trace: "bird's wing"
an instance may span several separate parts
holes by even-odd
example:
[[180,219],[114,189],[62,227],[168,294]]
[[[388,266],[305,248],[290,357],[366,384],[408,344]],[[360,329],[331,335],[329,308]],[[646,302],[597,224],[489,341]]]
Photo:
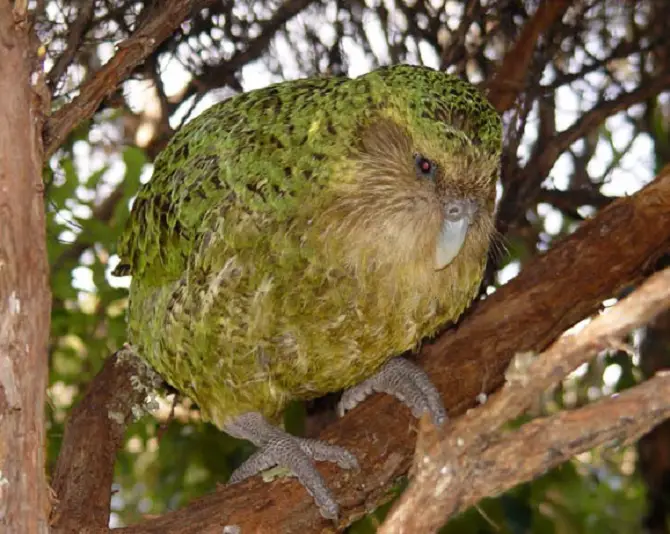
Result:
[[149,276],[152,282],[158,284],[178,278],[184,269],[197,237],[206,229],[202,226],[214,217],[223,217],[232,205],[236,207],[235,214],[265,211],[280,220],[296,209],[295,200],[301,190],[323,178],[323,161],[332,156],[337,144],[323,140],[338,135],[323,110],[323,101],[329,99],[329,94],[345,81],[342,77],[302,80],[277,85],[237,96],[215,105],[182,128],[156,160],[152,179],[142,187],[135,201],[128,225],[119,242],[118,251],[121,261],[114,271],[115,275]]

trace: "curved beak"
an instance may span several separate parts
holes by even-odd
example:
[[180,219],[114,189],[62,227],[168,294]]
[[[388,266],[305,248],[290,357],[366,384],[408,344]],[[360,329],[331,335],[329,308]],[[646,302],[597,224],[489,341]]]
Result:
[[468,229],[473,220],[477,208],[474,202],[467,200],[453,200],[445,203],[444,213],[444,217],[436,245],[435,258],[435,270],[441,270],[451,263],[458,254],[462,248],[466,238]]

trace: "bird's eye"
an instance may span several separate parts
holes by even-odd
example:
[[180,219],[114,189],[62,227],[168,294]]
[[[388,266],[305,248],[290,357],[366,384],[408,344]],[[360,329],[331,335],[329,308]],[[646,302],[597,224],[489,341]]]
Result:
[[437,165],[434,162],[420,154],[415,154],[415,165],[417,176],[423,178],[433,180],[437,169]]

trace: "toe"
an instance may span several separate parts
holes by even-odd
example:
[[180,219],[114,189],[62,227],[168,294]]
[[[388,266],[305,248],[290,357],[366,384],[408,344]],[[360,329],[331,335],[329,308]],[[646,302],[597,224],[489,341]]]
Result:
[[312,461],[313,456],[307,453],[303,446],[302,442],[308,440],[287,436],[269,445],[269,449],[274,451],[273,455],[276,459],[278,464],[283,465],[290,469],[314,500],[318,507],[322,516],[328,519],[337,520],[339,512],[339,506]]
[[374,393],[373,385],[370,380],[365,380],[364,382],[348,389],[343,393],[337,407],[338,416],[341,417],[348,411],[354,408],[368,397]]
[[440,426],[445,422],[447,417],[440,393],[434,386],[425,372],[415,364],[408,360],[398,357],[390,360],[383,366],[377,374],[358,385],[345,391],[338,406],[338,412],[340,416],[354,407],[368,396],[375,392],[383,392],[394,396],[409,408],[414,416],[418,418],[424,413],[428,413],[436,425]]
[[253,454],[233,472],[228,481],[229,484],[233,484],[254,476],[277,464],[274,458],[264,449],[260,449]]
[[345,469],[358,468],[358,463],[356,457],[344,448],[321,441],[309,439],[300,439],[298,443],[305,454],[316,461],[326,461],[334,463]]

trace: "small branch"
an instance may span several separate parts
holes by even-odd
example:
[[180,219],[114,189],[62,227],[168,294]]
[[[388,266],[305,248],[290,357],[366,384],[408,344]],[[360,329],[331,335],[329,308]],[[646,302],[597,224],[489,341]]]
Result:
[[579,207],[588,205],[600,209],[608,205],[616,199],[616,197],[609,197],[604,195],[595,189],[571,189],[566,191],[551,189],[541,189],[537,197],[537,201],[547,203],[562,211],[573,211]]
[[[519,431],[502,436],[497,433],[505,423],[519,416],[547,389],[598,352],[611,346],[632,330],[642,326],[670,307],[670,268],[654,275],[632,294],[596,318],[579,333],[561,338],[519,373],[516,369],[508,371],[507,383],[486,405],[468,413],[449,428],[447,436],[429,449],[417,464],[418,475],[389,516],[380,532],[384,534],[433,531],[455,514],[486,496],[502,492],[539,474],[579,453],[615,438],[630,441],[670,416],[670,373],[637,387],[616,399],[610,399],[573,412],[566,412],[524,425]],[[486,465],[486,475],[479,472]]]
[[[595,129],[609,117],[635,104],[656,96],[670,87],[670,73],[666,72],[654,79],[650,80],[635,90],[623,93],[613,100],[603,100],[585,113],[568,128],[558,134],[550,149],[551,155],[547,156],[537,155],[538,163],[543,164],[542,169],[550,168],[559,155],[571,145],[589,132]],[[527,165],[532,168],[532,162]]]
[[547,389],[555,384],[570,372],[590,359],[592,354],[612,346],[616,341],[635,328],[643,326],[657,315],[670,306],[670,268],[654,275],[639,289],[606,312],[598,316],[577,335],[566,336],[559,339],[545,352],[533,361],[528,367],[517,374],[512,370],[508,371],[508,380],[502,392],[498,394],[487,404],[481,427],[490,432],[497,430],[508,421],[522,414],[533,401]]
[[118,85],[127,78],[138,65],[175,31],[178,26],[186,19],[195,7],[204,7],[215,0],[167,0],[160,3],[160,8],[149,14],[139,29],[117,47],[117,52],[91,79],[80,87],[78,96],[53,114],[46,123],[43,135],[45,150],[45,159],[51,156],[62,143],[70,132],[83,120],[92,116],[105,98],[115,91]]
[[608,67],[614,60],[626,58],[634,54],[649,53],[663,46],[664,40],[659,37],[651,37],[649,41],[645,44],[641,44],[638,40],[631,41],[623,40],[605,57],[600,59],[594,58],[577,72],[563,72],[559,70],[551,83],[542,86],[542,92],[554,92],[560,87],[571,84],[578,80],[586,79],[587,75],[600,69],[604,70],[604,74],[611,77],[612,75]]
[[511,177],[499,205],[498,218],[498,230],[504,233],[511,224],[523,215],[523,210],[518,209],[518,199],[523,199],[524,206],[536,201],[541,188],[541,184],[549,173],[559,156],[575,142],[593,131],[609,117],[637,103],[644,101],[657,95],[670,87],[670,71],[632,91],[623,93],[613,100],[604,100],[598,103],[585,113],[568,128],[560,132],[547,142],[542,144],[540,149],[536,149],[531,159],[526,165],[523,171]]
[[560,20],[572,2],[568,0],[545,0],[540,5],[532,17],[524,27],[518,39],[512,48],[506,54],[492,81],[488,84],[488,98],[497,110],[501,113],[511,108],[517,97],[524,90],[526,76],[529,71],[532,58],[536,48],[536,44],[540,36],[546,32],[556,21]]
[[186,101],[191,95],[203,93],[207,91],[227,84],[233,88],[240,84],[234,77],[235,72],[243,66],[260,57],[280,29],[284,27],[286,23],[312,4],[315,0],[288,0],[278,7],[270,19],[260,24],[260,34],[246,45],[245,49],[236,51],[226,62],[217,65],[205,66],[202,74],[194,78],[187,86],[181,96],[181,102]]
[[[71,261],[77,261],[83,252],[93,245],[93,244],[87,232],[82,232],[77,238],[69,247],[52,262],[51,269],[54,273]],[[123,199],[124,193],[125,185],[122,181],[93,211],[91,219],[104,223],[108,223],[111,219],[119,202]]]
[[449,42],[444,48],[442,55],[440,66],[440,70],[445,70],[459,61],[465,56],[466,49],[465,42],[468,31],[475,20],[481,12],[482,8],[480,0],[467,0],[459,26],[451,35]]
[[605,399],[574,411],[565,411],[551,417],[536,419],[504,437],[483,444],[483,449],[467,449],[452,437],[440,444],[439,450],[432,452],[424,468],[379,529],[379,534],[395,534],[415,532],[432,532],[445,523],[448,518],[476,503],[484,497],[497,495],[521,483],[534,478],[580,453],[606,443],[618,444],[632,441],[670,417],[670,373],[664,373],[615,397]]
[[76,19],[68,28],[69,33],[65,49],[47,75],[47,83],[54,93],[57,85],[57,84],[79,50],[83,38],[89,28],[94,12],[94,0],[81,1],[76,4],[80,6]]
[[116,454],[122,444],[126,427],[132,417],[134,407],[141,406],[147,394],[147,390],[138,385],[137,376],[141,377],[146,367],[126,348],[107,359],[102,369],[91,383],[85,394],[85,401],[78,404],[70,415],[54,473],[52,484],[57,500],[49,519],[54,533],[86,532],[92,529],[106,529],[109,521],[111,492]]

